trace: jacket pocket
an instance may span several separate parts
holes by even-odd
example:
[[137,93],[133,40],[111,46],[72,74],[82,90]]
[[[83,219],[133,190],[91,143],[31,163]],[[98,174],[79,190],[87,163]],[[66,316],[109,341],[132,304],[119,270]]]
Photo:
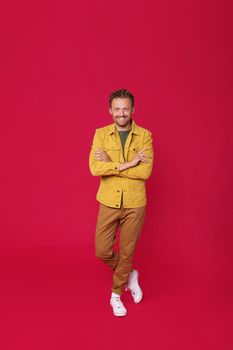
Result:
[[111,161],[115,162],[119,162],[120,160],[120,154],[121,150],[120,147],[116,146],[111,146],[113,147],[106,147],[105,152],[106,150],[107,155],[110,157]]
[[139,150],[139,145],[137,144],[133,145],[130,145],[129,149],[128,150],[128,154],[127,161],[129,161],[130,162],[135,156],[139,151],[140,149]]

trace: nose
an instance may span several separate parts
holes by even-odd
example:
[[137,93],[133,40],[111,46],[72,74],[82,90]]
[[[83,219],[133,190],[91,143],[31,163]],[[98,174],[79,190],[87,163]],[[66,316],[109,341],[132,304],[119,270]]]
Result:
[[123,116],[124,115],[124,111],[122,110],[120,110],[120,116]]

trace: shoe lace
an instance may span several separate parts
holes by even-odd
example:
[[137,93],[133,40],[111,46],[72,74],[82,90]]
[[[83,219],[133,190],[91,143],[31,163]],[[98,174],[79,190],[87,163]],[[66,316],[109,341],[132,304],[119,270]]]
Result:
[[114,297],[113,300],[114,303],[117,308],[122,308],[123,306],[123,304],[120,298],[121,297]]
[[136,296],[137,294],[138,289],[137,286],[131,284],[131,286],[129,288],[130,291],[133,296]]

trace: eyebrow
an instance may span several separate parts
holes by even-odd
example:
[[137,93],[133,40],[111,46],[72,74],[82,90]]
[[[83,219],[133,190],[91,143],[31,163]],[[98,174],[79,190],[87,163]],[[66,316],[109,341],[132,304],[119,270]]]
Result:
[[[121,107],[115,107],[112,109],[119,109]],[[123,107],[123,109],[128,109],[128,107]]]

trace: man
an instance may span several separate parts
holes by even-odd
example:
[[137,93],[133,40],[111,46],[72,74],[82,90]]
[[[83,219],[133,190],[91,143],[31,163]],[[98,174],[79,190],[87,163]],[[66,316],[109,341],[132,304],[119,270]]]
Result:
[[[145,216],[146,200],[145,180],[149,178],[152,170],[153,158],[152,137],[151,132],[137,125],[132,118],[134,111],[134,96],[128,91],[123,88],[112,93],[109,98],[109,111],[112,117],[114,123],[96,130],[89,158],[89,164],[92,175],[97,176],[101,176],[101,180],[96,199],[100,202],[96,230],[95,242],[96,248],[96,256],[104,262],[114,271],[113,276],[113,283],[110,304],[112,306],[114,315],[119,316],[125,316],[127,311],[120,297],[124,289],[130,291],[135,303],[140,303],[143,293],[138,281],[138,271],[132,268],[132,261],[137,243],[141,232]],[[116,241],[116,233],[119,226],[120,232],[119,250],[116,253],[113,248]]]

